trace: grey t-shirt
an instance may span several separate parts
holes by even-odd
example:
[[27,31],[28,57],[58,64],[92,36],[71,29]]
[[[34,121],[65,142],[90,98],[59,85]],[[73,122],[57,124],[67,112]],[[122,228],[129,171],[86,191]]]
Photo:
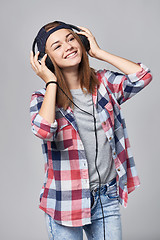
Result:
[[[82,111],[75,106],[73,111],[78,127],[79,134],[85,149],[88,165],[90,185],[91,190],[92,190],[99,186],[99,180],[97,172],[95,166],[96,144],[95,134],[94,129],[94,120],[92,116]],[[98,149],[97,164],[99,172],[101,177],[101,181],[102,185],[105,184],[111,180],[116,177],[117,174],[115,168],[114,162],[112,158],[111,148],[107,138],[103,129],[96,110],[94,105],[94,109],[96,120],[96,125],[98,141]],[[93,108],[92,95],[90,94],[85,95],[81,88],[79,89],[70,89],[73,98],[73,102],[77,104],[80,108],[88,112],[93,114]]]

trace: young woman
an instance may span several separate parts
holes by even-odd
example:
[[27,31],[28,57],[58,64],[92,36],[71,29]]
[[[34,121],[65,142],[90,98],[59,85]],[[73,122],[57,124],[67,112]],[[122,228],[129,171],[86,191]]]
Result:
[[[59,22],[53,22],[44,26],[38,34],[36,39],[39,39],[37,45],[40,52],[35,54],[31,51],[30,58],[30,62],[33,69],[36,73],[45,83],[46,87],[33,93],[30,106],[32,130],[34,134],[42,139],[42,148],[45,160],[45,181],[40,196],[40,207],[45,213],[49,239],[83,240],[83,229],[89,239],[97,239],[118,240],[122,239],[121,221],[119,207],[119,202],[126,208],[128,196],[128,193],[132,192],[139,184],[139,179],[137,175],[133,158],[130,149],[125,123],[121,113],[121,104],[141,90],[151,81],[152,77],[149,69],[141,63],[135,63],[123,58],[114,55],[101,49],[98,45],[93,35],[87,28],[79,27],[81,31],[76,33],[70,25]],[[107,70],[102,70],[96,71],[89,66],[87,51],[90,56],[111,64],[123,73],[119,73]],[[53,65],[50,69],[46,66],[46,60],[48,57]],[[83,38],[89,42],[89,48],[87,49],[82,39]],[[42,58],[40,63],[39,58],[41,52],[47,53]]]

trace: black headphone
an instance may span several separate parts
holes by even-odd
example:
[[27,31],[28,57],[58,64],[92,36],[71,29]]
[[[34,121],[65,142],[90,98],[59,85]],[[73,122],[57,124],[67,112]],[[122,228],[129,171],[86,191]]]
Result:
[[[38,61],[41,62],[41,60],[45,54],[45,45],[47,40],[50,35],[51,34],[56,31],[63,28],[68,29],[70,29],[75,32],[74,30],[78,31],[76,32],[81,32],[82,30],[76,26],[59,21],[55,21],[55,23],[59,23],[60,25],[56,26],[58,27],[53,28],[47,32],[46,33],[45,27],[46,25],[41,28],[38,33],[35,39],[34,40],[32,47],[33,54],[35,55],[35,47],[37,43],[37,46],[39,52],[40,52],[38,57]],[[79,37],[87,52],[90,50],[90,44],[88,39],[86,36],[79,33],[76,33]],[[55,71],[54,66],[51,60],[47,54],[47,57],[45,63],[48,68],[54,73]]]

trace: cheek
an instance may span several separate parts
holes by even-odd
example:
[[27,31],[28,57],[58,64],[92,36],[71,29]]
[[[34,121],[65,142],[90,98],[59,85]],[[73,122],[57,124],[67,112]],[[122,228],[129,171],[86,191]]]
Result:
[[55,59],[54,60],[58,65],[61,61],[61,54],[59,53],[53,53],[51,54],[50,55],[51,60]]

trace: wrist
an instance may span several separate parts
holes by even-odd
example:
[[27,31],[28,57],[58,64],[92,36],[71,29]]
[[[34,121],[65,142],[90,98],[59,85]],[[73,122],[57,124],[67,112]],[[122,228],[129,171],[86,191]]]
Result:
[[49,78],[48,80],[48,78],[43,81],[47,84],[49,82],[53,81],[57,81],[57,78]]
[[104,53],[107,53],[105,51],[99,48],[95,53],[95,58],[102,60],[103,60],[104,56]]
[[48,86],[58,86],[58,82],[54,80],[51,80],[47,82],[46,85],[46,90]]
[[94,52],[92,49],[92,53],[93,57],[97,58],[100,54],[101,50],[101,48],[97,47],[99,48],[94,49]]

